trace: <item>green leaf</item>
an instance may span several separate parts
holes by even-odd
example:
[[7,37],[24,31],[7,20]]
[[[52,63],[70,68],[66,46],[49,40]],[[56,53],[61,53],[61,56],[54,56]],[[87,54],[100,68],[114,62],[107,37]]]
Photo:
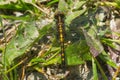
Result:
[[66,20],[65,21],[68,26],[71,22],[73,20],[84,13],[86,10],[84,9],[82,10],[76,11],[71,13],[71,14],[66,15]]
[[58,9],[60,11],[66,13],[68,9],[68,6],[66,2],[64,1],[66,0],[59,0]]
[[44,63],[45,61],[45,59],[39,57],[35,57],[37,58],[34,58],[30,61],[29,66],[30,66],[40,63]]
[[[65,55],[67,59],[67,65],[79,65],[79,64],[83,64],[85,62],[85,60],[91,60],[91,57],[89,53],[89,47],[87,45],[85,41],[85,40],[82,40],[78,42],[73,43],[72,45],[70,45],[66,48],[66,50],[65,50]],[[87,56],[86,55],[87,55]],[[86,57],[85,56],[86,56]]]
[[60,52],[60,48],[58,47],[54,47],[52,46],[48,51],[41,56],[42,57],[44,57],[50,55],[51,53]]
[[42,58],[36,57],[37,58],[33,58],[30,62],[32,63],[37,62],[38,63],[46,61]]
[[47,60],[44,64],[43,62],[43,66],[45,66],[58,63],[58,60],[59,62],[61,57],[59,56],[57,57],[55,57],[49,60]]
[[39,30],[39,34],[40,34],[39,38],[42,38],[49,30],[52,26],[52,23],[48,23],[50,24],[45,25],[43,28]]
[[120,7],[120,0],[115,0],[115,1]]
[[23,2],[22,0],[17,1],[19,2],[14,2],[2,4],[0,4],[0,9],[4,9],[11,10],[21,11],[32,10],[32,12],[35,8],[32,4],[27,2]]
[[90,47],[90,51],[95,58],[97,56],[104,50],[102,45],[99,39],[100,38],[96,38],[96,30],[94,26],[91,26],[87,32],[85,29],[81,28],[82,30],[88,45]]
[[86,2],[87,1],[75,1],[74,4],[74,9],[76,10],[81,8]]
[[28,50],[30,49],[35,42],[39,40],[46,34],[49,29],[50,29],[51,25],[49,24],[45,26],[41,29],[40,28],[39,33],[35,25],[35,23],[31,22],[27,23],[25,23],[21,24],[18,28],[18,30],[15,37],[10,41],[6,47],[5,58],[5,63],[3,63],[7,65],[7,66],[11,64],[15,58],[16,58],[22,55]]
[[5,63],[3,64],[10,65],[13,61],[13,60],[19,56],[20,56],[25,53],[27,49],[30,49],[31,45],[36,40],[39,35],[37,28],[36,28],[34,23],[30,22],[31,23],[22,24],[19,26],[16,36],[10,41],[6,47],[5,58]]
[[[57,55],[60,53],[60,48],[58,47],[51,47],[48,51],[41,56],[42,58],[46,58],[44,57],[49,56],[46,60],[45,61],[44,63],[43,61],[43,66],[51,65],[52,64],[61,63],[60,56]],[[50,57],[49,55],[51,55]]]

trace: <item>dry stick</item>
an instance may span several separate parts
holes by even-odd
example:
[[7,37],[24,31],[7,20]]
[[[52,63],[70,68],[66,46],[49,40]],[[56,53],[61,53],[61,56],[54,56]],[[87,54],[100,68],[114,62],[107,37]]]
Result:
[[22,69],[22,73],[21,80],[24,80],[25,74],[25,66],[26,68],[25,64]]
[[116,78],[120,72],[120,66],[119,66],[113,76],[112,80],[116,80]]
[[50,15],[47,13],[49,12],[37,6],[36,4],[30,3],[31,4],[38,9],[44,13],[48,15]]
[[29,59],[27,57],[21,61],[17,64],[8,70],[4,72],[6,74],[13,70],[14,69],[18,66],[25,62],[25,60]]

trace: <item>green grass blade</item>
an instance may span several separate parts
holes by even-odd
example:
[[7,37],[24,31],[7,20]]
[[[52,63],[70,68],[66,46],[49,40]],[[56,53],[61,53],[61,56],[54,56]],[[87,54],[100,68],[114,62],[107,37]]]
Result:
[[92,64],[93,76],[93,80],[98,80],[98,75],[97,68],[94,58],[92,58]]
[[47,2],[47,6],[51,6],[59,1],[60,0],[53,0],[48,3]]
[[30,20],[30,16],[18,17],[7,15],[0,15],[2,18],[8,19],[19,20],[24,20],[22,21],[26,20]]
[[101,66],[97,60],[98,59],[94,58],[95,61],[98,67],[98,68],[100,71],[102,75],[102,77],[104,80],[108,80],[107,77],[104,72]]

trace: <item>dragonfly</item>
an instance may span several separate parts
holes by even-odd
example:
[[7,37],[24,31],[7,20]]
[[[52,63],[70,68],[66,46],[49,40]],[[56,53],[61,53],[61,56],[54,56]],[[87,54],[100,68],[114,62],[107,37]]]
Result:
[[[62,68],[65,69],[66,65],[65,56],[64,43],[65,38],[64,40],[65,36],[65,32],[64,23],[64,17],[65,17],[64,13],[60,12],[56,12],[54,18],[55,16],[56,21],[57,29],[59,35],[59,39],[61,48],[61,60]],[[64,71],[65,71],[65,70],[64,69]]]

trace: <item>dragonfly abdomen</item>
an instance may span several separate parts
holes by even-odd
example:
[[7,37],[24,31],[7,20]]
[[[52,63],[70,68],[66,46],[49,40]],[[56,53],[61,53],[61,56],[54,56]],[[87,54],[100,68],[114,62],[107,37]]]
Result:
[[60,12],[57,12],[55,15],[55,19],[57,20],[56,25],[57,23],[57,30],[59,34],[59,39],[61,47],[61,59],[62,67],[65,68],[66,62],[65,61],[65,57],[64,44],[64,39],[65,35],[63,34],[65,34],[64,25],[64,14]]

